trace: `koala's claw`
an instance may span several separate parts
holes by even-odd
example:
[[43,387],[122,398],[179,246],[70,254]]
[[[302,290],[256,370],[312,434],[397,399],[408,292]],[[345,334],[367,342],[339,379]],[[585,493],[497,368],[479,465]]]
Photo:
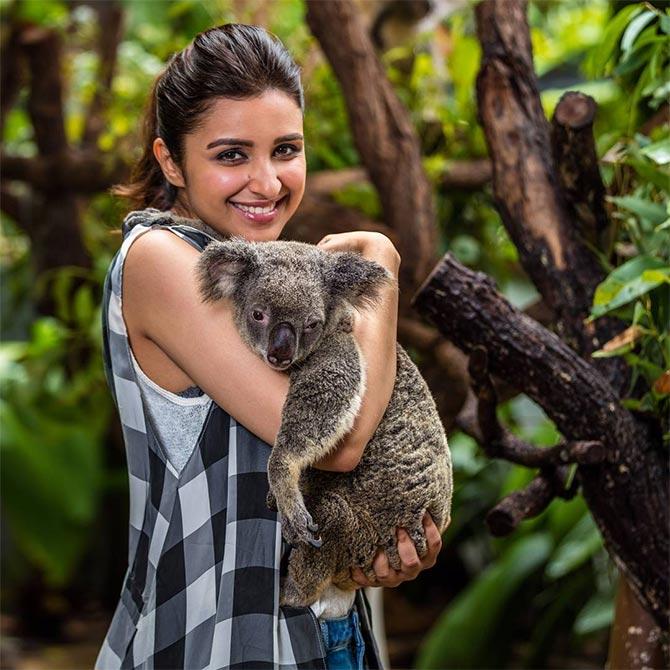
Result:
[[315,523],[307,510],[303,508],[291,516],[285,515],[282,519],[282,529],[284,537],[288,543],[296,546],[300,543],[307,543],[317,548],[322,545],[322,539],[315,534],[320,527]]

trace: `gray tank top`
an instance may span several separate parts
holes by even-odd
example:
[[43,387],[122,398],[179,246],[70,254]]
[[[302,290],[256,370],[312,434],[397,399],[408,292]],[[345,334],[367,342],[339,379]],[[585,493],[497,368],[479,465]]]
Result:
[[177,472],[181,472],[196,445],[212,401],[199,387],[193,386],[180,393],[173,393],[159,386],[143,372],[131,350],[132,363],[137,376],[140,392],[158,433],[169,460]]

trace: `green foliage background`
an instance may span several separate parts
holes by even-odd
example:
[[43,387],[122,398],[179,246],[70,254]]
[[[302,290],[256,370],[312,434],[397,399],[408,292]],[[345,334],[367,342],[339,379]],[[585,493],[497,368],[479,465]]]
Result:
[[[48,278],[32,276],[29,244],[24,234],[3,214],[0,248],[1,333],[0,360],[1,481],[2,511],[8,541],[3,546],[3,600],[11,605],[19,585],[37,570],[52,589],[66,589],[76,578],[84,557],[94,551],[93,532],[103,496],[127,497],[125,469],[110,465],[110,426],[114,416],[101,365],[100,300],[104,274],[118,244],[123,205],[103,192],[84,204],[83,231],[94,269],[64,268],[50,286],[58,308],[54,317],[37,318],[34,305]],[[645,4],[630,4],[617,13],[603,0],[531,3],[529,10],[535,60],[545,110],[549,116],[564,90],[581,90],[597,99],[596,139],[615,229],[612,254],[601,254],[609,275],[594,297],[593,319],[611,313],[638,329],[632,341],[598,355],[623,355],[636,374],[628,406],[662,416],[670,409],[667,395],[654,390],[654,383],[670,365],[670,213],[668,206],[670,146],[667,125],[642,133],[641,124],[669,98],[668,42],[670,15]],[[428,634],[415,660],[418,668],[499,667],[513,658],[516,666],[539,667],[547,663],[559,642],[578,650],[595,638],[602,646],[612,617],[615,573],[582,498],[555,503],[511,537],[494,541],[484,528],[483,516],[502,496],[525,485],[534,474],[524,468],[485,459],[471,438],[456,432],[450,436],[456,482],[453,523],[445,535],[445,551],[461,566],[464,577],[450,588],[455,594]],[[464,263],[492,274],[511,303],[523,307],[538,295],[517,265],[517,253],[500,222],[488,189],[473,193],[444,193],[439,182],[454,160],[486,157],[486,147],[477,120],[474,87],[480,53],[471,6],[465,6],[444,19],[439,28],[444,42],[431,32],[384,52],[383,60],[392,83],[410,111],[422,142],[425,168],[434,182],[439,214],[440,252],[450,250]],[[314,42],[305,23],[301,0],[247,3],[243,8],[223,0],[125,1],[126,31],[120,48],[107,125],[98,148],[131,162],[137,155],[136,129],[150,84],[171,53],[183,47],[196,32],[225,21],[261,22],[280,36],[305,71],[307,156],[310,171],[358,165],[340,89],[328,65],[314,56]],[[92,10],[84,5],[73,8],[56,0],[2,2],[3,22],[16,11],[25,19],[57,28],[63,33],[68,138],[75,143],[84,131],[84,115],[96,87],[95,22]],[[559,437],[554,426],[532,402],[521,396],[500,409],[500,418],[535,445],[555,444]],[[3,143],[8,154],[31,156],[36,152],[23,94],[6,121]],[[377,195],[369,187],[353,186],[337,194],[338,200],[380,217]],[[423,593],[419,583],[403,586],[408,598],[419,599]]]

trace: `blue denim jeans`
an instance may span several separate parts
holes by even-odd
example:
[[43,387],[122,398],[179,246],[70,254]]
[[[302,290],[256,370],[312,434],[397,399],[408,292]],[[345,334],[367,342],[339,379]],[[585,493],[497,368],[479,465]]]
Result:
[[364,660],[365,644],[361,632],[359,616],[356,608],[354,605],[347,616],[339,618],[319,620],[327,655],[326,662],[328,670],[364,670]]

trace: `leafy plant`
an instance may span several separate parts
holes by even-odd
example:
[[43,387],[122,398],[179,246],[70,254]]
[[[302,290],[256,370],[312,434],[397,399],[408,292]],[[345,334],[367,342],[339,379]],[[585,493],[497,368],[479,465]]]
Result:
[[601,43],[592,49],[586,62],[587,71],[591,76],[611,75],[622,80],[625,87],[632,90],[629,105],[629,129],[633,129],[636,124],[638,103],[643,100],[654,110],[666,101],[670,92],[670,51],[668,47],[670,32],[670,13],[666,8],[665,13],[648,3],[640,3],[626,6],[615,15],[606,27]]
[[[670,286],[670,126],[662,123],[648,131],[649,137],[639,132],[630,137],[624,134],[608,152],[615,170],[627,170],[624,194],[610,197],[613,218],[618,225],[618,251],[625,262],[612,270],[595,292],[590,320],[606,315],[617,317],[629,324],[627,329],[594,353],[595,357],[622,356],[632,369],[633,374],[625,405],[635,410],[651,412],[660,417],[664,428],[664,442],[670,445]],[[670,14],[647,4],[628,5],[614,16],[605,31],[602,47],[590,55],[590,66],[594,74],[609,72],[625,87],[632,88],[629,125],[637,120],[640,106],[654,110],[667,100],[670,75]]]

